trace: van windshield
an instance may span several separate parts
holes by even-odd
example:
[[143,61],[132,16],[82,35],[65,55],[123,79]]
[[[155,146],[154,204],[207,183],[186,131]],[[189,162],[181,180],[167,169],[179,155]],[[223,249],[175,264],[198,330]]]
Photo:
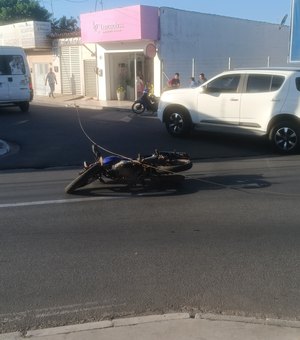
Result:
[[25,73],[25,66],[23,58],[21,55],[0,55],[0,75],[24,75]]

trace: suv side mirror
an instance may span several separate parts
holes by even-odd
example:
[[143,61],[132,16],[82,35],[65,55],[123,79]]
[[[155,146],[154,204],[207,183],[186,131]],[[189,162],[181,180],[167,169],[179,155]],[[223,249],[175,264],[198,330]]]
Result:
[[203,86],[199,87],[199,93],[204,93],[208,92],[207,89],[207,87],[206,86]]

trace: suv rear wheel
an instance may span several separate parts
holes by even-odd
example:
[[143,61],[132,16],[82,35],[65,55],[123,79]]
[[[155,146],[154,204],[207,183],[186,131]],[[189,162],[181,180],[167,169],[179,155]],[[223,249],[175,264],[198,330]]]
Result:
[[165,123],[167,131],[173,136],[178,137],[182,137],[188,135],[192,128],[192,123],[188,113],[181,109],[178,109],[168,113],[165,119]]
[[290,154],[294,153],[299,150],[300,136],[300,132],[299,128],[295,122],[289,121],[283,121],[275,124],[272,128],[269,135],[269,138],[275,149],[282,154]]

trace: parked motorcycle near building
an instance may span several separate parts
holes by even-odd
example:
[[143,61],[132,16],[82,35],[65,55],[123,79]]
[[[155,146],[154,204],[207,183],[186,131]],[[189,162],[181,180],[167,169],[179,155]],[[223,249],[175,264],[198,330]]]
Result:
[[148,92],[150,91],[146,88],[145,88],[141,97],[133,103],[132,107],[132,111],[137,114],[141,114],[142,113],[146,110],[148,111],[152,111],[153,113],[157,111],[158,107],[159,98]]

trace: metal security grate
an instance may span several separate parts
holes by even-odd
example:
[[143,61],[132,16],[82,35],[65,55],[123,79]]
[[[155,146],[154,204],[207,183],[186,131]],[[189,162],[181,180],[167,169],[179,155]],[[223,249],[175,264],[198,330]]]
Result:
[[94,97],[98,96],[97,95],[97,86],[96,71],[95,73],[96,67],[96,61],[95,59],[93,60],[84,60],[84,69],[85,89],[85,96]]
[[61,49],[61,66],[62,88],[62,93],[65,94],[82,95],[81,81],[80,62],[80,57],[79,46],[62,46]]

